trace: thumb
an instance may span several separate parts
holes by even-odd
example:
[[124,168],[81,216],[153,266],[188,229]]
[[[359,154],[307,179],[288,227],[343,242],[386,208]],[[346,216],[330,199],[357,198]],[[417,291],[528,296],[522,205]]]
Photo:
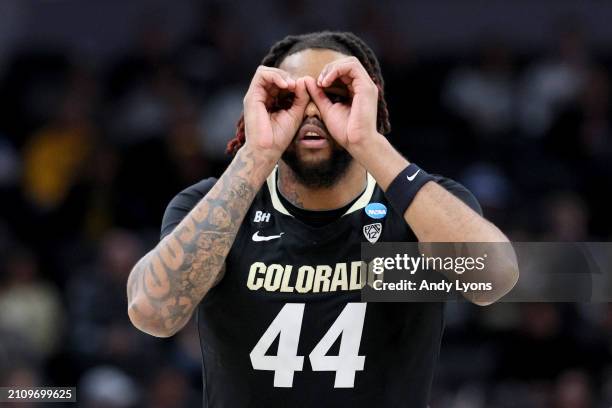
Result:
[[310,100],[310,97],[307,90],[305,85],[304,78],[300,78],[296,80],[295,91],[294,90],[295,97],[292,105],[289,110],[293,115],[293,113],[297,114],[301,117],[302,114]]
[[317,84],[315,79],[311,77],[306,77],[304,78],[307,90],[311,98],[317,107],[323,118],[325,120],[326,114],[333,104],[331,102],[327,97],[323,91]]

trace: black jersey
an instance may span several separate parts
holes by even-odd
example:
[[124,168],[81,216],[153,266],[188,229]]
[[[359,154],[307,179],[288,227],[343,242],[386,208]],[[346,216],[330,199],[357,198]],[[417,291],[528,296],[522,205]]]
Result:
[[[207,293],[197,310],[198,326],[203,357],[204,407],[426,407],[443,331],[443,303],[361,303],[360,296],[365,269],[360,256],[361,242],[416,241],[415,236],[401,215],[394,212],[380,189],[369,174],[366,189],[342,216],[327,225],[316,227],[308,225],[291,215],[278,196],[275,170],[254,199],[226,260],[226,272],[221,282]],[[164,216],[162,236],[169,233],[214,184],[215,179],[207,179],[188,188],[173,199]],[[480,208],[473,196],[462,186],[448,179],[437,177],[438,182],[478,212]],[[380,203],[387,207],[386,216],[379,210],[373,218],[364,210],[369,203]]]

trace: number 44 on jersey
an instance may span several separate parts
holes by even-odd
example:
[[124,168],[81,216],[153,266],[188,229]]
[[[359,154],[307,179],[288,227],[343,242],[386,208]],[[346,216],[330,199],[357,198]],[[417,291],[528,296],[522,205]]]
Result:
[[[365,356],[358,356],[362,334],[367,303],[348,303],[323,337],[308,356],[314,371],[336,371],[334,388],[354,388],[355,372],[364,370]],[[301,303],[286,303],[249,354],[254,369],[274,371],[274,387],[292,387],[294,372],[303,370],[304,357],[297,355],[300,334],[305,305]],[[339,336],[342,336],[340,344],[339,354],[335,356],[326,355]],[[267,351],[275,340],[280,335],[277,356],[266,355]]]

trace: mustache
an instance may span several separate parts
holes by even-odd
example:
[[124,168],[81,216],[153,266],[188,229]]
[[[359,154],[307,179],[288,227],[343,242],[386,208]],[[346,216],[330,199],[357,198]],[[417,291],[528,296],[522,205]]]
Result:
[[318,118],[316,117],[309,117],[304,120],[300,126],[300,128],[306,125],[309,125],[316,126],[322,129],[328,134],[329,134],[329,132],[324,122]]

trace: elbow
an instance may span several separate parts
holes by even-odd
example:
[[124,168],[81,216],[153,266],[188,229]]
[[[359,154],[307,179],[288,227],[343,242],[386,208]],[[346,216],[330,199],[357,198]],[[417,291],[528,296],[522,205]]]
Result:
[[505,248],[506,255],[505,260],[499,267],[498,287],[499,295],[498,300],[510,292],[515,286],[519,278],[519,268],[516,254],[510,243]]
[[515,286],[519,278],[519,268],[516,253],[511,243],[504,234],[500,230],[500,235],[499,239],[495,245],[495,250],[490,252],[495,253],[493,265],[490,270],[493,276],[491,283],[492,283],[493,289],[485,299],[480,299],[472,303],[481,306],[487,306],[497,302],[509,293]]
[[128,306],[127,311],[129,319],[134,327],[143,332],[155,337],[165,338],[173,336],[181,327],[168,327],[168,321],[163,319],[161,312],[161,305],[151,298],[145,295],[143,286],[145,285],[142,275],[143,271],[147,269],[148,263],[148,257],[146,254],[133,268],[128,278],[127,285],[127,300]]
[[[134,327],[143,332],[152,336],[160,338],[167,338],[172,337],[180,329],[175,327],[168,328],[160,318],[156,314],[154,310],[150,310],[151,306],[138,301],[137,299],[133,299],[129,302],[128,309],[128,316],[130,321]],[[148,308],[151,313],[146,313]]]
[[499,268],[499,275],[495,282],[493,282],[493,290],[483,299],[472,299],[472,303],[473,303],[479,306],[488,306],[497,302],[509,293],[514,287],[518,281],[519,277],[519,271],[518,264],[516,262],[508,262],[507,266]]
[[519,271],[518,264],[514,263],[506,269],[504,282],[501,289],[502,293],[499,298],[503,297],[511,291],[515,286],[518,281],[519,277]]

